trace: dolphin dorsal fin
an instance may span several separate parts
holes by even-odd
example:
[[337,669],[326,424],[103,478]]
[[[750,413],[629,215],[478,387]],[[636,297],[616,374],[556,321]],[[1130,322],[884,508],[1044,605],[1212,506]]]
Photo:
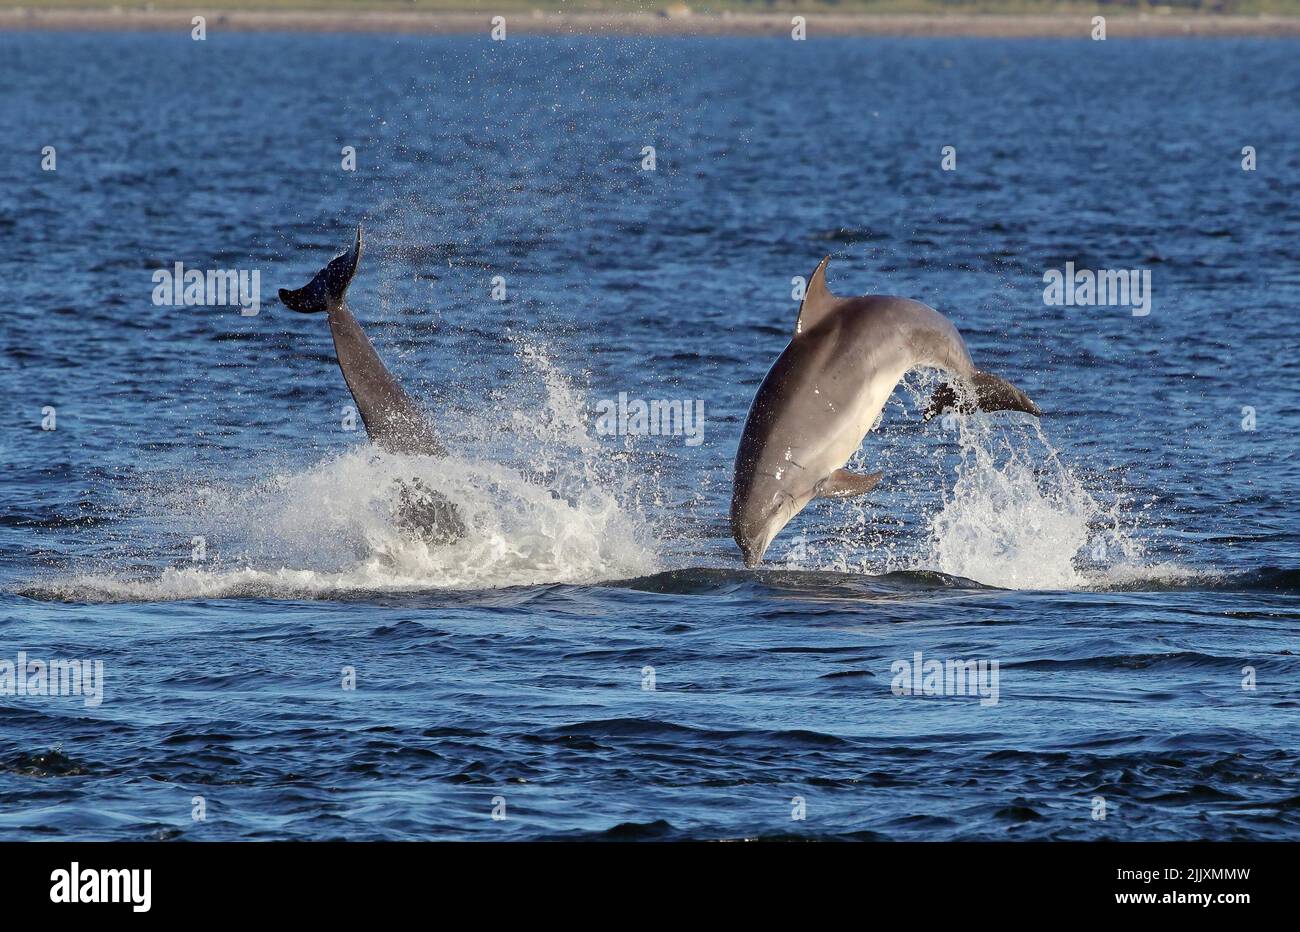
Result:
[[796,324],[795,335],[797,337],[815,327],[834,307],[839,300],[831,293],[826,284],[826,269],[831,256],[826,256],[817,267],[806,287]]

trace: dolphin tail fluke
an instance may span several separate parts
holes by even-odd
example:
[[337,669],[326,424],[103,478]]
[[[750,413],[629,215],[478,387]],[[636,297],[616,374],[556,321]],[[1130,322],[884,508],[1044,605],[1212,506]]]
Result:
[[978,409],[987,412],[1010,410],[1028,413],[1041,418],[1041,410],[1026,394],[1010,383],[993,374],[977,370],[972,377],[973,396],[966,386],[949,382],[938,387],[932,395],[930,403],[924,415],[926,420],[952,409],[966,414]]
[[987,412],[1008,410],[1025,412],[1037,417],[1041,416],[1041,410],[1026,394],[1010,383],[991,373],[976,371],[974,381],[979,408]]
[[306,285],[296,290],[280,289],[278,293],[283,304],[291,310],[302,313],[315,313],[327,311],[343,302],[346,292],[357,269],[363,249],[362,227],[358,226],[354,244],[351,249],[332,260]]

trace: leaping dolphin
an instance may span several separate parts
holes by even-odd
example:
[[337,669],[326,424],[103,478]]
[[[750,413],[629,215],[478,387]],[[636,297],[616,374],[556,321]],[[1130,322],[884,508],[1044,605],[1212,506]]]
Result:
[[971,410],[971,399],[983,411],[1016,410],[1039,416],[1042,412],[1025,394],[1001,378],[976,369],[958,331],[945,316],[921,302],[891,296],[835,297],[826,286],[827,257],[820,263],[807,286],[792,339],[760,385],[748,414],[737,453],[730,517],[733,534],[748,567],[758,565],[776,534],[816,496],[847,498],[869,492],[880,482],[883,473],[859,474],[843,468],[873,425],[900,378],[914,367],[939,367],[957,378],[934,391],[926,419],[951,406]]
[[[279,289],[279,298],[287,308],[302,313],[326,312],[340,369],[357,406],[370,440],[381,448],[397,454],[447,455],[426,415],[385,366],[346,303],[346,294],[357,269],[363,249],[362,229],[358,227],[353,247],[326,264],[307,285],[295,290]],[[443,496],[416,479],[410,484],[400,483],[400,499],[395,509],[399,525],[419,534],[431,543],[446,543],[463,535],[465,529],[454,506]]]

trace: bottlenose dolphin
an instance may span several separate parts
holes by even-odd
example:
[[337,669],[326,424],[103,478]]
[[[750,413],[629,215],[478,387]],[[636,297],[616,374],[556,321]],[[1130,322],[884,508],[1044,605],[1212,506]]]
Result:
[[733,534],[748,567],[758,564],[777,533],[816,496],[847,498],[869,492],[880,482],[883,473],[857,474],[843,468],[874,424],[891,392],[905,373],[916,367],[941,368],[957,378],[934,391],[926,419],[948,408],[1023,411],[1039,417],[1041,411],[1023,392],[998,377],[976,369],[955,326],[939,312],[919,302],[892,296],[837,297],[828,290],[825,277],[829,256],[820,263],[807,286],[792,339],[760,385],[748,414],[737,453],[730,517]]
[[[357,406],[371,442],[392,453],[446,456],[446,451],[426,415],[385,366],[347,304],[346,293],[357,270],[363,249],[362,229],[358,227],[353,247],[326,264],[307,285],[295,290],[279,289],[279,298],[286,307],[300,313],[326,312],[340,369]],[[455,508],[445,497],[415,479],[410,485],[399,482],[400,498],[395,508],[399,526],[422,535],[428,542],[445,543],[464,535],[464,527]]]

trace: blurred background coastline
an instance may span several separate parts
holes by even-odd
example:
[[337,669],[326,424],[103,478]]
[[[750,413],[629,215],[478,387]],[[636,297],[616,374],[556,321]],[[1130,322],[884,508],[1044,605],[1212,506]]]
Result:
[[487,32],[493,16],[506,16],[508,30],[516,33],[622,35],[788,35],[795,15],[805,17],[808,36],[877,35],[1033,37],[1090,37],[1094,15],[1105,15],[1107,38],[1146,36],[1300,36],[1300,0],[1187,0],[1171,3],[1125,2],[1079,3],[1056,0],[717,0],[697,3],[625,0],[572,0],[541,5],[534,0],[215,0],[200,5],[188,0],[155,0],[149,3],[115,3],[108,0],[37,0],[22,5],[0,3],[0,30],[188,30],[194,15],[205,15],[209,27],[242,31],[423,33],[444,34]]

